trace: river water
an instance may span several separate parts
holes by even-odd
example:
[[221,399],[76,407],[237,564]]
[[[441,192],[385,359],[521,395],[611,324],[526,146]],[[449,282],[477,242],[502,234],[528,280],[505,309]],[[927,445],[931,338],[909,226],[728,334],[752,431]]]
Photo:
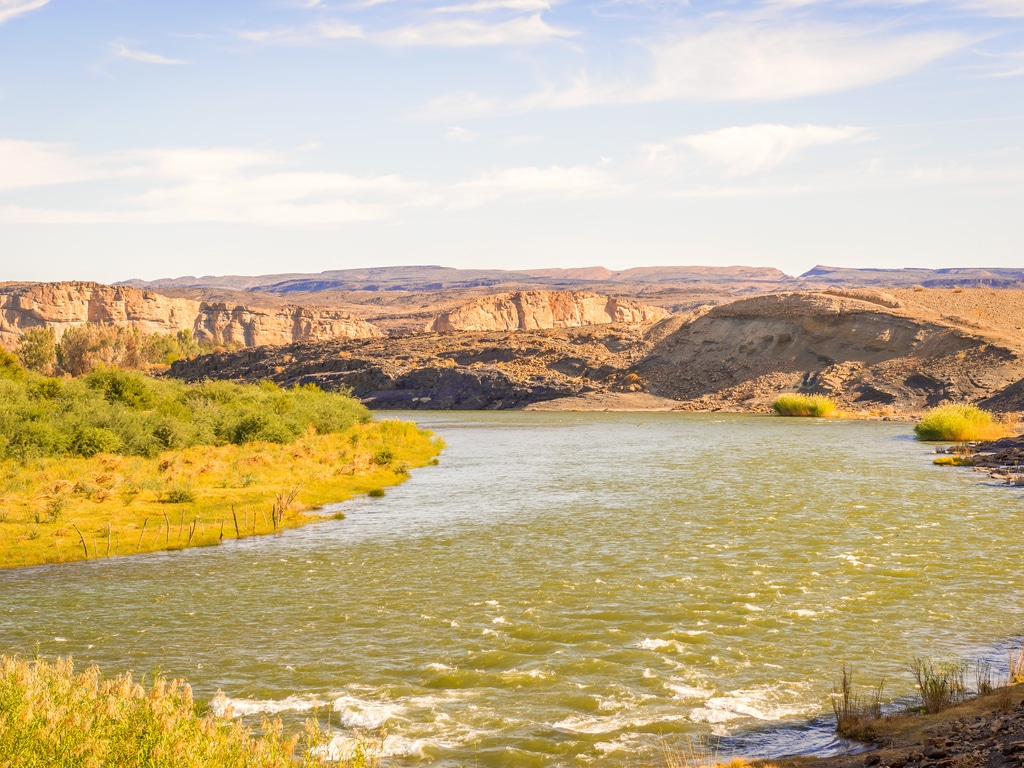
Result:
[[382,499],[358,499],[340,505],[347,519],[214,548],[0,572],[0,652],[66,656],[118,670],[186,676],[203,702],[221,688],[238,716],[280,713],[292,726],[316,709],[343,749],[356,732],[381,735],[392,765],[564,766],[658,765],[663,751],[708,734],[723,738],[720,749],[765,755],[841,749],[824,720],[832,681],[845,661],[865,685],[881,677],[891,697],[912,692],[907,663],[914,655],[983,655],[1020,630],[1024,612],[1024,559],[1021,552],[1022,490],[993,486],[971,471],[935,467],[907,424],[662,413],[405,413],[444,437],[448,445],[438,466],[424,467]]

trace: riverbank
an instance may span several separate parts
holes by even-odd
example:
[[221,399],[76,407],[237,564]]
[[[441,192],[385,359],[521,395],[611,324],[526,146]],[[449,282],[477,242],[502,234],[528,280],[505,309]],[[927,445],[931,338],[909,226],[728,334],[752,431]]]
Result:
[[773,765],[779,768],[862,768],[874,766],[893,768],[1018,768],[1024,760],[1024,683],[997,689],[991,693],[961,703],[935,714],[907,714],[890,716],[875,721],[871,726],[869,743],[874,747],[869,752],[822,757],[797,757],[768,761],[755,761],[755,765]]
[[410,422],[385,421],[356,425],[343,432],[320,435],[311,432],[290,444],[252,442],[241,445],[207,446],[164,452],[153,458],[99,454],[93,457],[57,457],[0,463],[3,493],[0,503],[0,569],[220,544],[222,540],[269,534],[331,519],[310,511],[363,494],[383,494],[383,489],[405,481],[410,470],[433,462],[444,443]]

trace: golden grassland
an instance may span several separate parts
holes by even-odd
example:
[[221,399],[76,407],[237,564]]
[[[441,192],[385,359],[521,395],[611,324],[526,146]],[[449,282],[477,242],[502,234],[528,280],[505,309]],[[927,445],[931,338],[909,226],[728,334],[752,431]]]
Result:
[[[76,674],[71,658],[28,661],[4,655],[0,657],[0,768],[294,768],[329,764],[323,746],[327,736],[315,721],[308,722],[305,733],[283,736],[280,720],[262,722],[261,735],[253,735],[243,722],[197,713],[190,686],[182,679],[169,680],[159,675],[148,685],[134,681],[130,672],[105,680],[96,665]],[[349,768],[366,768],[377,763],[367,759],[366,750],[357,750],[355,757],[344,764]]]
[[407,478],[409,470],[431,463],[444,446],[440,439],[408,422],[386,421],[357,425],[343,432],[320,435],[311,430],[291,444],[252,442],[241,445],[199,446],[149,457],[100,454],[93,457],[55,457],[0,461],[0,568],[52,563],[219,544],[222,540],[267,534],[331,518],[306,512],[361,494],[376,493]]

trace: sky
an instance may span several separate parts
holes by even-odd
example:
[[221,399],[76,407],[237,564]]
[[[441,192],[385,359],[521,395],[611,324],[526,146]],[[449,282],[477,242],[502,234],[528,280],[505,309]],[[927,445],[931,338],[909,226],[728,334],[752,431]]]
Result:
[[318,271],[375,266],[431,264],[465,268],[628,267],[660,265],[772,266],[797,275],[818,264],[858,267],[1024,267],[1024,0],[597,0],[217,0],[0,0],[0,280],[95,280]]

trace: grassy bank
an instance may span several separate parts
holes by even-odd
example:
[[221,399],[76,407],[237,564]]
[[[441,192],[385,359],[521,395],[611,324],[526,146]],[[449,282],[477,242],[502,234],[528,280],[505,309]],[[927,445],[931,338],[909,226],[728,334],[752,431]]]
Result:
[[836,403],[828,397],[822,396],[811,396],[798,393],[782,395],[772,403],[772,408],[775,413],[782,416],[799,417],[829,417],[839,415]]
[[971,405],[960,404],[943,406],[931,410],[914,426],[917,439],[924,441],[937,441],[968,442],[999,439],[1013,433],[1007,425],[996,420],[993,414]]
[[410,469],[430,463],[443,447],[441,441],[410,423],[389,421],[356,425],[343,432],[320,435],[311,430],[290,445],[251,441],[243,445],[199,446],[152,457],[101,454],[91,457],[65,456],[0,462],[0,567],[21,566],[217,544],[223,540],[265,534],[324,520],[324,516],[305,514],[309,510],[404,481]]
[[[326,764],[318,749],[325,737],[316,724],[310,722],[304,734],[283,737],[280,721],[264,721],[260,735],[253,735],[242,722],[218,719],[211,714],[198,715],[188,682],[157,677],[147,686],[134,681],[130,673],[105,680],[95,665],[77,674],[70,659],[28,661],[0,655],[0,768],[123,768],[128,765],[143,768],[293,768]],[[350,763],[351,768],[370,765],[366,760]]]

